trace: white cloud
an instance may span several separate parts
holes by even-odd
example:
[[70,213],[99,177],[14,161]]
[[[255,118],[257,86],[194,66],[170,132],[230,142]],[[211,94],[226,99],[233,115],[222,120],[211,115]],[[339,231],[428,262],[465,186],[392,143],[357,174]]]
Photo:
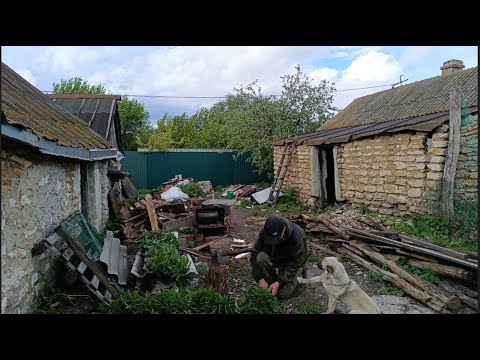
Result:
[[16,72],[31,84],[35,86],[36,86],[37,80],[36,78],[30,70],[26,69],[20,69]]
[[[373,86],[396,83],[401,75],[402,67],[399,62],[389,55],[378,51],[372,48],[369,52],[359,56],[344,70],[336,70],[328,67],[316,69],[308,75],[317,81],[325,79],[330,82],[334,82],[336,90],[342,90],[362,88]],[[377,88],[344,91],[337,91],[334,95],[334,105],[341,109],[345,108],[350,102],[359,97],[387,89],[390,87],[381,87]]]
[[38,59],[39,64],[46,70],[68,75],[82,75],[78,72],[81,67],[97,62],[101,55],[99,50],[89,47],[72,47],[68,46],[58,47],[53,46],[51,47],[47,47],[40,55]]
[[[281,75],[293,72],[295,64],[300,63],[303,71],[312,67],[310,64],[311,60],[326,57],[329,52],[329,48],[315,47],[177,47],[173,48],[160,48],[115,66],[98,70],[84,78],[93,83],[102,83],[114,93],[125,94],[134,94],[196,96],[222,96],[232,92],[234,87],[245,85],[258,79],[262,89],[262,93],[266,95],[274,93],[278,94],[281,89]],[[198,101],[176,99],[169,99],[169,106],[185,104],[187,112],[191,108],[193,113],[198,107]],[[210,106],[212,101],[206,100],[200,103]]]

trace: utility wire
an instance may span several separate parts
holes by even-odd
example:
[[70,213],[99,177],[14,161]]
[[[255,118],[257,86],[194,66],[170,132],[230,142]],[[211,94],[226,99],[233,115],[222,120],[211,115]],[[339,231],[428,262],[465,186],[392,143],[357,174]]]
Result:
[[[136,97],[153,98],[171,98],[194,99],[222,99],[227,97],[229,95],[219,96],[180,96],[158,95],[143,95],[125,94],[121,95],[124,96]],[[381,85],[365,87],[354,88],[346,89],[335,90],[334,92],[340,92],[358,90],[368,89],[375,88],[392,86],[394,84],[384,84],[386,85]],[[272,97],[283,96],[281,95],[274,94],[270,95],[265,95],[265,97]],[[45,93],[51,93],[54,91],[42,91]]]

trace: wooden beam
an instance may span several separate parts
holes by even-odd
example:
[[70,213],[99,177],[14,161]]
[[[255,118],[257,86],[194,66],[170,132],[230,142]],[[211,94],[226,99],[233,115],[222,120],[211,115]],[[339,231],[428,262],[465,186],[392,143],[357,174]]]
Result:
[[338,146],[334,146],[333,149],[333,162],[334,172],[335,192],[335,197],[337,201],[341,201],[341,189],[338,172],[337,157],[338,150]]
[[147,210],[151,225],[151,229],[152,231],[157,230],[159,229],[158,225],[158,221],[154,208],[152,197],[149,193],[145,197],[145,199]]
[[443,184],[442,213],[445,218],[451,219],[454,215],[453,201],[454,195],[454,183],[457,165],[460,149],[460,137],[461,115],[461,87],[455,87],[450,90],[449,121],[449,134],[448,149],[445,162],[443,180]]

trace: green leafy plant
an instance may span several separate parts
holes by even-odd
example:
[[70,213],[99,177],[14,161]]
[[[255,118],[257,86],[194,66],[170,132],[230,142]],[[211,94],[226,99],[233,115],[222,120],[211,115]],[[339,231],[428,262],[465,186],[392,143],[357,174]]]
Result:
[[137,190],[137,191],[140,196],[144,197],[148,194],[150,194],[151,190],[149,190],[151,189],[141,188]]
[[249,199],[242,199],[239,204],[237,204],[236,208],[239,209],[252,208],[253,206],[253,204],[251,200]]
[[150,231],[146,230],[140,236],[138,240],[138,244],[144,252],[148,252],[150,248],[154,247],[160,244],[170,244],[176,248],[178,248],[179,244],[179,240],[175,235],[171,233],[165,232],[161,230]]
[[213,190],[216,194],[220,194],[223,193],[224,189],[221,185],[218,185],[214,187]]
[[234,298],[229,296],[223,296],[213,289],[211,288],[203,288],[191,293],[191,309],[194,313],[199,314],[230,314],[237,313],[237,307],[236,302]]
[[105,225],[106,229],[111,231],[115,234],[119,233],[121,230],[121,228],[120,223],[118,219],[108,219]]
[[289,212],[307,212],[310,210],[304,204],[298,196],[297,190],[291,187],[282,190],[283,196],[279,198],[275,209],[282,213]]
[[280,314],[283,310],[282,306],[279,304],[278,299],[274,296],[267,290],[257,285],[254,285],[244,292],[240,298],[239,305],[240,313],[245,314]]
[[180,234],[193,234],[195,233],[195,229],[192,227],[183,227],[185,228],[181,228],[179,231]]
[[194,248],[196,246],[196,242],[192,240],[187,241],[187,245],[186,243],[187,248]]
[[261,183],[256,183],[254,184],[256,188],[265,189],[271,186],[272,185],[266,182],[259,182]]
[[368,214],[372,213],[371,212],[367,205],[366,204],[362,204],[359,208],[359,212],[364,215]]
[[380,289],[379,289],[378,293],[381,295],[391,295],[399,297],[403,297],[405,294],[406,293],[402,290],[395,287],[384,287]]
[[321,314],[322,311],[321,311],[320,307],[314,304],[306,303],[302,304],[301,304],[298,309],[298,312],[302,314]]
[[191,183],[187,184],[178,186],[182,191],[190,197],[204,197],[205,195],[200,186],[196,183]]
[[367,274],[368,279],[374,281],[379,282],[383,282],[384,280],[384,278],[382,274],[372,271],[368,271]]
[[434,284],[438,284],[441,281],[437,273],[429,269],[425,270],[416,268],[416,267],[407,264],[403,264],[403,268],[416,275],[420,278],[424,280]]

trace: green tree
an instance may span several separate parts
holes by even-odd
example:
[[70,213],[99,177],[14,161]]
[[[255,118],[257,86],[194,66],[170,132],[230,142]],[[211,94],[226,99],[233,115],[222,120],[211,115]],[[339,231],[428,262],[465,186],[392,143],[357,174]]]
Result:
[[282,95],[278,97],[265,97],[256,81],[246,86],[234,89],[234,95],[229,96],[227,102],[231,102],[232,114],[228,117],[229,141],[230,147],[238,150],[240,154],[249,153],[251,163],[258,168],[260,173],[264,172],[272,176],[273,172],[273,146],[267,141],[313,131],[332,116],[336,108],[332,105],[333,101],[334,84],[330,85],[327,81],[321,81],[319,85],[313,85],[308,76],[303,73],[298,64],[295,74],[282,76]]
[[125,97],[118,103],[121,126],[122,138],[124,150],[130,150],[135,151],[140,147],[145,145],[146,141],[153,129],[152,128],[149,121],[149,112],[146,111],[143,104],[134,99],[130,99]]
[[107,94],[107,90],[105,88],[102,84],[97,85],[93,85],[89,84],[87,80],[85,80],[81,77],[75,77],[67,80],[61,79],[60,83],[53,83],[53,93],[56,94]]

